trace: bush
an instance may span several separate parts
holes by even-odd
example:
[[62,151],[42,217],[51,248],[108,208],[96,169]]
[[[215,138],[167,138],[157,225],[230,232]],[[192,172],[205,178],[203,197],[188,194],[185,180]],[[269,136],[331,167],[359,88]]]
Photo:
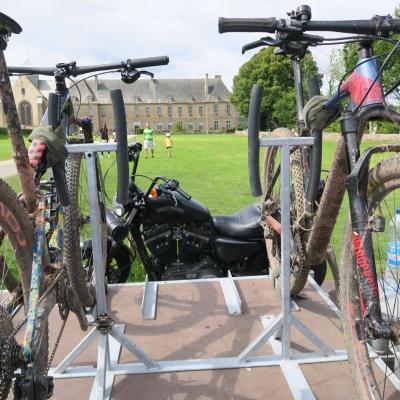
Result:
[[[32,131],[32,129],[24,128],[22,128],[21,131],[24,137],[25,136],[29,136]],[[8,129],[4,127],[0,127],[0,136],[3,136],[7,135],[8,137]]]
[[172,133],[176,134],[178,133],[182,133],[183,131],[181,124],[177,122],[174,122],[173,125],[172,129]]
[[138,135],[142,135],[144,131],[144,128],[142,128],[136,127],[135,130],[135,134]]

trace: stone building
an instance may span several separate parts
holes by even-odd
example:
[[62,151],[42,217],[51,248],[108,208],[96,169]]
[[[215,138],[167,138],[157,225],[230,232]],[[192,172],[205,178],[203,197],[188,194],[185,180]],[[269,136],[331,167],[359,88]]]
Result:
[[[148,122],[153,130],[162,132],[171,130],[174,123],[178,123],[185,132],[206,132],[234,130],[237,126],[237,114],[229,99],[230,93],[219,74],[210,79],[206,73],[204,79],[149,79],[143,78],[130,85],[124,83],[119,79],[88,79],[70,88],[70,94],[75,104],[79,116],[91,116],[96,131],[104,122],[111,130],[113,126],[113,119],[110,90],[121,89],[125,103],[128,133],[132,133],[136,127],[144,127]],[[29,127],[38,125],[47,105],[48,93],[54,89],[54,82],[50,80],[41,80],[36,76],[22,76],[12,85],[22,125]],[[5,121],[0,119],[3,126]]]

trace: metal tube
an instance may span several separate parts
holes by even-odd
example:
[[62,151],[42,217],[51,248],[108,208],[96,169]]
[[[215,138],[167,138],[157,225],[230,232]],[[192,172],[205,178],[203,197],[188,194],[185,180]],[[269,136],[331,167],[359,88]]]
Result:
[[290,348],[290,321],[291,317],[290,280],[290,149],[289,145],[282,145],[281,148],[281,284],[282,306],[282,312],[283,316],[282,321],[282,359],[290,359],[291,355]]
[[294,79],[295,83],[296,101],[297,115],[299,131],[300,136],[302,136],[302,133],[305,127],[304,116],[304,110],[303,112],[304,104],[304,100],[302,84],[302,79],[300,59],[296,57],[293,60]]

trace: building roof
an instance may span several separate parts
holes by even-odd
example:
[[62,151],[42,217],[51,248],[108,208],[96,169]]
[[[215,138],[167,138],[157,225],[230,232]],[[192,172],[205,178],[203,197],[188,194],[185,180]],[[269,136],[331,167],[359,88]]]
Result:
[[226,101],[231,94],[223,82],[219,75],[215,78],[208,78],[208,94],[206,94],[205,85],[205,79],[147,79],[143,78],[131,84],[126,84],[119,79],[109,79],[97,80],[97,91],[96,88],[96,81],[92,79],[80,82],[77,86],[70,89],[71,95],[79,99],[79,96],[84,104],[88,101],[88,97],[92,96],[92,101],[105,104],[111,103],[110,95],[110,91],[116,89],[121,89],[126,103],[141,102],[147,102],[151,103],[158,102],[163,103],[171,101],[174,102],[187,102],[192,100],[196,102],[213,101],[219,100]]

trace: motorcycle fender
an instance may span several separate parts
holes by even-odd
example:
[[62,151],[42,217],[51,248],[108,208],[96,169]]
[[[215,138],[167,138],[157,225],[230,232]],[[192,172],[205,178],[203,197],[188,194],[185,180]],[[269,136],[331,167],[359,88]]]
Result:
[[249,257],[257,252],[261,249],[263,245],[263,241],[246,241],[238,239],[225,237],[216,237],[213,243],[214,251],[217,256],[222,262],[229,263],[238,261],[246,257]]

